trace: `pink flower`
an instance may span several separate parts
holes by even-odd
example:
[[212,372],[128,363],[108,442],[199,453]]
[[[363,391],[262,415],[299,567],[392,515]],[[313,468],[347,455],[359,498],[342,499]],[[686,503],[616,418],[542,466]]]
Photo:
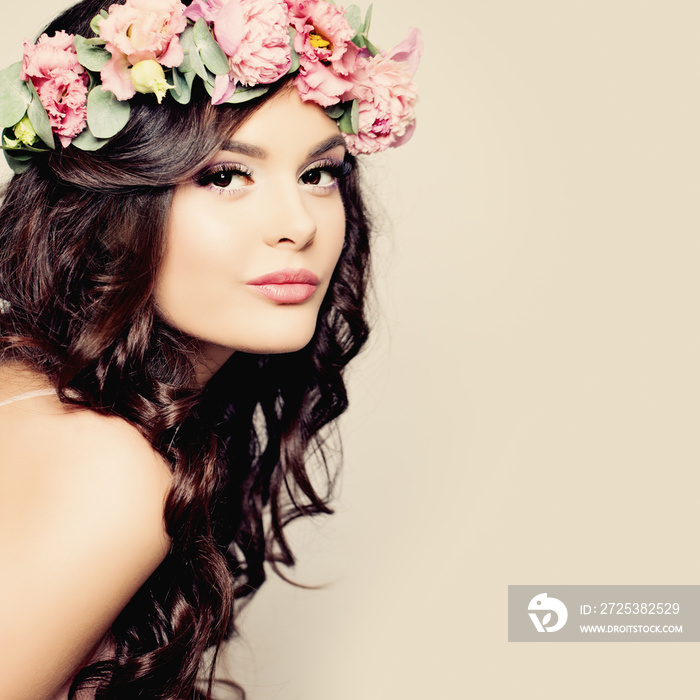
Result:
[[214,25],[214,35],[217,41],[227,56],[234,56],[245,34],[244,15],[240,0],[194,0],[186,10],[185,16],[195,22],[202,17],[209,23]]
[[412,78],[418,64],[422,47],[420,33],[414,29],[405,40],[386,56],[378,55],[369,59],[360,59],[358,68],[349,78],[354,84],[353,88],[344,95],[343,100],[359,99],[359,129],[356,135],[345,135],[348,146],[352,153],[373,153],[401,145],[409,140],[415,128],[414,106],[417,96],[417,90]]
[[268,84],[276,81],[288,72],[291,62],[287,11],[283,0],[194,0],[185,13],[188,18],[195,21],[202,17],[208,22],[213,23],[214,37],[229,58],[230,71],[227,85],[220,75],[217,79],[214,100],[215,104],[226,100],[233,92],[237,84],[246,85]]
[[121,100],[128,100],[136,93],[130,78],[130,67],[144,60],[154,60],[166,67],[178,67],[184,58],[184,52],[179,41],[179,34],[183,32],[187,24],[184,5],[178,0],[128,0],[124,5],[114,4],[109,8],[109,17],[98,22],[100,37],[107,42],[106,49],[112,54],[112,58],[103,68],[101,73],[103,90],[110,90]]
[[323,62],[330,63],[337,74],[346,75],[354,68],[359,50],[352,40],[356,34],[346,19],[342,8],[337,7],[327,0],[286,0],[289,10],[290,22],[296,31],[294,47],[300,58],[302,67],[308,67],[309,63]]
[[243,85],[268,84],[275,82],[288,72],[291,62],[291,53],[289,44],[288,17],[284,3],[280,0],[240,0],[243,16],[245,32],[235,53],[230,57],[231,77]]
[[324,107],[334,105],[340,101],[340,97],[353,88],[353,83],[335,73],[332,69],[321,63],[317,62],[301,66],[300,71],[294,81],[302,101],[312,101]]
[[89,80],[87,73],[78,61],[74,43],[74,36],[60,30],[53,38],[43,34],[34,46],[25,41],[21,80],[31,80],[48,115],[52,130],[57,134],[62,145],[66,147],[71,144],[72,139],[85,129],[87,114],[87,88]]

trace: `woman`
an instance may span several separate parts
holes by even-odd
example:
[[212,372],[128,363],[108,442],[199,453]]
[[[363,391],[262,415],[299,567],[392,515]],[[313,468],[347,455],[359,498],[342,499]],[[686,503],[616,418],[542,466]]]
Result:
[[397,145],[411,137],[415,91],[410,80],[420,48],[416,32],[389,55],[378,54],[366,37],[368,21],[350,24],[339,9],[323,0],[196,0],[186,7],[177,0],[128,0],[124,4],[85,0],[57,18],[35,45],[26,44],[23,64],[4,71],[1,86],[7,160],[17,173],[7,189],[0,219],[0,527],[4,578],[0,592],[0,698],[180,698],[210,697],[213,671],[198,691],[194,684],[233,627],[234,599],[252,595],[265,580],[263,562],[294,564],[282,527],[296,517],[328,512],[328,489],[313,485],[306,463],[310,455],[324,465],[321,430],[346,410],[343,370],[367,339],[363,306],[368,263],[368,223],[360,194],[355,156]]

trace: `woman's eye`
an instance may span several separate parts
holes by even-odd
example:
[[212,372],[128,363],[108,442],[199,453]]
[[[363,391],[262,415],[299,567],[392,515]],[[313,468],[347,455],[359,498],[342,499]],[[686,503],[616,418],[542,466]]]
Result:
[[217,166],[200,176],[197,181],[200,186],[207,187],[218,190],[227,190],[234,191],[248,186],[251,182],[251,178],[250,174],[243,170],[238,168]]
[[337,175],[324,168],[314,168],[302,174],[301,180],[304,184],[321,187],[329,187],[334,185],[337,180]]
[[302,174],[301,179],[304,184],[322,187],[332,185],[335,181],[336,178],[328,171],[320,168],[315,168]]

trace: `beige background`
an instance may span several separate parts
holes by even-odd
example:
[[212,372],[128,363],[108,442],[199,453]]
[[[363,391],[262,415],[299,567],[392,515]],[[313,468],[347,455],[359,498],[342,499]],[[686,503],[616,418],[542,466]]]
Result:
[[[699,392],[697,311],[699,254],[700,120],[697,2],[633,0],[451,0],[441,3],[383,0],[376,2],[373,38],[386,49],[401,40],[411,24],[423,27],[427,51],[418,77],[422,94],[419,129],[411,145],[366,163],[383,208],[376,269],[378,309],[374,339],[351,373],[353,408],[344,421],[345,473],[337,516],[296,529],[302,581],[333,584],[318,592],[301,591],[273,581],[246,612],[245,641],[230,651],[230,666],[246,681],[252,700],[422,700],[426,698],[697,698],[696,644],[507,644],[507,584],[689,584],[698,582]],[[64,4],[37,0],[12,13],[12,27],[2,29],[1,64],[18,59],[22,40]]]

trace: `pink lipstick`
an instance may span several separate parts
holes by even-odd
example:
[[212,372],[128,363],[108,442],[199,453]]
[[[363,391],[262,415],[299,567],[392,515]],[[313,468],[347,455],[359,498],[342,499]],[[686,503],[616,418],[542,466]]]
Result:
[[280,304],[296,304],[304,302],[314,294],[319,283],[318,277],[309,271],[302,269],[297,270],[283,269],[254,279],[247,282],[248,285],[253,287],[264,296],[273,301]]

